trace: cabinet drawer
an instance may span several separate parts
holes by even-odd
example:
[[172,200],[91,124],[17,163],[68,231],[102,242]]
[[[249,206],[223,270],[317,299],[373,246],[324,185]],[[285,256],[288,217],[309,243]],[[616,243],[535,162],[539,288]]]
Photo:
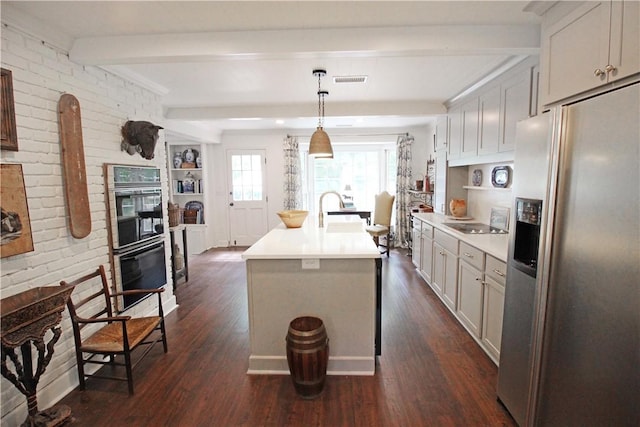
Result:
[[420,220],[414,217],[412,217],[412,228],[416,230],[421,231],[423,222]]
[[464,242],[460,242],[460,259],[465,261],[480,270],[482,270],[484,266],[484,252]]
[[426,223],[422,223],[422,235],[426,238],[432,239],[433,237],[433,227],[430,225]]
[[500,284],[504,286],[506,278],[506,263],[497,259],[493,256],[487,255],[486,258],[486,265],[485,274],[489,276],[495,280]]
[[458,254],[458,239],[440,230],[435,229],[434,237],[437,242],[444,248],[450,252],[456,255]]

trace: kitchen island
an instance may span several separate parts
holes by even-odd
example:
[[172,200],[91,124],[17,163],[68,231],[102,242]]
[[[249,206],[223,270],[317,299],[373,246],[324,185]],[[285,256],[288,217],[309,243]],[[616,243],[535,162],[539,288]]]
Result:
[[310,214],[301,228],[288,229],[281,223],[242,254],[246,262],[250,339],[249,374],[288,374],[285,339],[290,321],[299,316],[314,316],[323,320],[329,340],[329,358],[327,375],[373,375],[375,371],[375,356],[380,353],[381,283],[381,261],[379,251],[370,235],[364,231],[362,219],[352,216],[325,216],[325,227],[319,229],[316,217]]

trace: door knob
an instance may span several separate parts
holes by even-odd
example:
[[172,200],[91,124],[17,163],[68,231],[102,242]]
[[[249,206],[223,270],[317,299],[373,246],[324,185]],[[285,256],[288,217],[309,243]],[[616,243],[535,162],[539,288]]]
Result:
[[594,71],[594,75],[597,77],[603,76],[605,73],[606,72],[598,68]]
[[610,64],[608,64],[605,68],[605,72],[608,73],[609,73],[613,72],[617,70],[616,67]]

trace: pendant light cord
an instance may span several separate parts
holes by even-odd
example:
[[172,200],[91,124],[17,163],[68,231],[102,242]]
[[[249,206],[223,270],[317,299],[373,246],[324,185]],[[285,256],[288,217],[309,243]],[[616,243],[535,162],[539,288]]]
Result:
[[324,98],[321,94],[321,73],[318,73],[318,117],[319,115],[318,122],[318,127],[322,127],[323,125],[324,107]]
[[324,121],[324,92],[321,96],[322,101],[321,116],[321,124],[320,122],[321,127],[323,127]]
[[314,75],[317,75],[318,79],[318,92],[317,90],[318,98],[318,127],[321,128],[323,127],[324,117],[324,99],[325,95],[328,95],[328,91],[322,90],[321,85],[321,78],[326,75],[326,71],[323,69],[316,69],[312,71]]

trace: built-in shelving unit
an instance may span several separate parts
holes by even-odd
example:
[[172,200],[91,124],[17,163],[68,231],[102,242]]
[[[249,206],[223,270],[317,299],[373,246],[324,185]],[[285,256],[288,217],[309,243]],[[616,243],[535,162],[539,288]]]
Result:
[[433,192],[429,192],[414,190],[407,190],[411,197],[411,205],[417,202],[417,203],[424,204],[428,206],[433,206]]
[[463,186],[463,189],[471,190],[484,191],[503,191],[501,192],[507,191],[511,191],[511,188],[503,188],[493,187],[473,186]]
[[194,255],[200,253],[208,248],[206,237],[209,211],[206,192],[207,186],[206,160],[204,154],[205,148],[203,144],[184,142],[168,142],[166,147],[167,151],[167,164],[169,183],[170,201],[178,205],[182,210],[180,224],[185,224],[189,242],[188,251],[184,255]]

